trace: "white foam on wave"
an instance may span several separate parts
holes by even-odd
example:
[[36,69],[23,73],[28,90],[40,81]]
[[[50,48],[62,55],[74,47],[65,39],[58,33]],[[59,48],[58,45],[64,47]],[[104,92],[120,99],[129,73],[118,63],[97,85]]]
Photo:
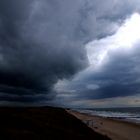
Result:
[[124,112],[120,112],[106,111],[102,111],[88,110],[77,110],[82,113],[86,113],[91,115],[95,115],[107,118],[113,118],[120,119],[132,122],[139,123],[140,123],[140,114],[138,113],[131,113],[127,112],[129,113]]

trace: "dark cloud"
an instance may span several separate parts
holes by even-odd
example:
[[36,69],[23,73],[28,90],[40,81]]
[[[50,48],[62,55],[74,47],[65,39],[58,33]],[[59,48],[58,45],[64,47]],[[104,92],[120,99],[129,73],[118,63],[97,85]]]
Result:
[[119,97],[123,97],[127,96],[138,95],[140,92],[140,77],[139,79],[140,71],[139,73],[140,65],[139,67],[140,61],[140,44],[138,41],[138,43],[134,45],[131,49],[125,49],[119,48],[115,51],[112,51],[108,53],[108,58],[104,64],[97,70],[92,66],[82,72],[72,81],[63,86],[58,87],[62,87],[62,89],[67,89],[67,93],[66,91],[65,94],[68,94],[70,90],[75,90],[75,95],[72,100],[81,99],[85,100],[94,99],[101,99]]
[[[136,0],[133,4],[126,0],[122,2],[118,1],[107,0],[105,3],[100,0],[70,0],[63,0],[59,1],[55,0],[16,0],[8,1],[10,0],[1,0],[0,3],[0,92],[2,93],[9,94],[9,96],[2,96],[0,100],[19,101],[33,101],[41,100],[45,96],[42,94],[47,94],[45,100],[50,99],[55,93],[51,91],[59,79],[69,78],[88,65],[86,52],[85,43],[91,40],[104,37],[114,33],[123,20],[135,10],[139,10],[136,6]],[[37,98],[39,93],[42,97]],[[18,96],[13,99],[15,95]],[[48,96],[49,92],[51,95]],[[27,96],[32,95],[34,96]]]
[[[65,6],[66,2],[61,3],[53,0],[52,1],[48,0],[37,1],[29,0],[22,1],[16,0],[11,1],[3,0],[0,3],[0,63],[0,91],[4,93],[20,95],[27,95],[31,94],[35,96],[35,94],[48,94],[53,86],[57,81],[59,79],[67,78],[74,74],[81,69],[82,69],[87,65],[87,61],[86,57],[85,48],[82,47],[82,43],[79,39],[74,37],[75,33],[74,33],[79,23],[77,7],[67,10]],[[27,99],[20,96],[23,98],[18,97],[14,100],[23,100]],[[8,97],[3,97],[4,100],[13,100]],[[68,3],[66,6],[68,7]]]

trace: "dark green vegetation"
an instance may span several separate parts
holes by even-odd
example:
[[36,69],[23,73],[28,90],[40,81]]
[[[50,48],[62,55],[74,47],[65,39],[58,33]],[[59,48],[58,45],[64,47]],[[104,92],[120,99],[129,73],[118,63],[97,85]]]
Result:
[[108,140],[108,138],[97,133],[92,130],[79,120],[77,119],[73,116],[69,114],[63,109],[59,108],[47,107],[31,107],[27,108],[15,107],[1,107],[0,110],[0,139],[17,140],[32,140],[30,139],[37,140],[77,140]]

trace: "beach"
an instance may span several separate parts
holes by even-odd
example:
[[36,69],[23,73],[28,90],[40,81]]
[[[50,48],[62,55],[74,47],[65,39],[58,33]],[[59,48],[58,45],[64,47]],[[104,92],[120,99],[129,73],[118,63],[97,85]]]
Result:
[[140,124],[138,124],[122,120],[110,118],[101,117],[93,115],[86,114],[71,110],[67,110],[67,112],[68,112],[84,122],[86,124],[95,131],[101,134],[106,135],[113,140],[140,140]]
[[110,140],[108,137],[99,133],[94,131],[90,128],[87,125],[70,113],[68,113],[65,109],[61,108],[51,107],[0,107],[0,139],[3,140],[55,140],[84,140]]

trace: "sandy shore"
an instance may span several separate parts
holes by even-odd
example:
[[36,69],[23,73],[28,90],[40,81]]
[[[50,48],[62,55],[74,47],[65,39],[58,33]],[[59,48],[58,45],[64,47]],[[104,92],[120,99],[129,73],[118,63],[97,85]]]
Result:
[[140,125],[138,124],[131,123],[119,120],[116,120],[108,118],[103,118],[98,116],[94,116],[70,110],[67,110],[68,112],[84,122],[85,123],[91,128],[95,131],[101,134],[107,135],[109,137],[113,140],[140,140]]

